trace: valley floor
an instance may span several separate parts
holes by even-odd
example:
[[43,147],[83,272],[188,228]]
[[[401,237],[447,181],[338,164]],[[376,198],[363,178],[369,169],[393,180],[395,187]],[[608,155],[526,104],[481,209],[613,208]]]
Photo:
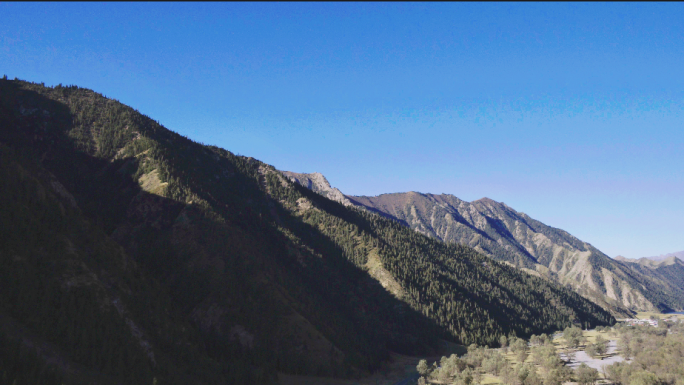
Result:
[[429,362],[439,361],[441,356],[455,354],[461,356],[467,352],[467,347],[446,341],[442,341],[443,345],[441,354],[429,357],[419,356],[408,356],[394,353],[392,356],[392,361],[382,369],[370,376],[354,379],[346,379],[323,377],[292,375],[279,373],[279,381],[281,385],[414,385],[419,377],[416,368],[417,363],[422,359],[426,359]]
[[[279,377],[281,385],[415,385],[419,377],[416,371],[416,366],[419,360],[426,359],[428,363],[439,362],[440,357],[417,357],[392,354],[393,361],[384,368],[371,376],[357,379],[342,379],[280,374]],[[585,340],[575,351],[575,358],[568,363],[566,353],[567,347],[561,333],[557,333],[551,337],[554,345],[561,359],[566,362],[566,366],[576,370],[582,363],[599,371],[599,383],[606,383],[602,368],[625,360],[617,351],[617,342],[618,334],[609,330],[602,331],[592,330],[583,330],[582,334]],[[588,345],[596,343],[598,335],[608,342],[608,348],[605,354],[592,358],[584,351]],[[489,374],[483,374],[480,385],[491,385],[504,384],[502,378]],[[662,319],[677,318],[684,322],[684,315],[668,315],[656,313],[639,313],[639,318],[647,318],[651,316],[656,316]],[[461,356],[466,352],[463,346],[445,343],[445,351]],[[504,356],[510,367],[514,367],[519,363],[514,353],[508,351]],[[528,355],[525,363],[533,364],[532,355]],[[442,384],[433,378],[427,382],[433,384]],[[575,384],[575,382],[564,382],[565,385]]]
[[281,385],[414,385],[418,378],[416,370],[416,364],[420,359],[439,360],[438,356],[428,358],[424,357],[405,356],[398,354],[392,354],[392,361],[383,369],[370,376],[358,379],[345,379],[321,377],[279,374],[279,381]]
[[[603,365],[611,365],[615,363],[624,361],[624,358],[617,353],[617,340],[611,339],[609,341],[607,353],[604,357],[592,358],[584,351],[578,351],[574,360],[566,365],[574,369],[575,369],[583,363],[590,367],[599,370],[600,373]],[[568,360],[564,353],[559,354],[563,360]]]
[[[567,357],[561,352],[565,351],[567,347],[561,333],[557,333],[552,336],[552,341],[561,359],[566,362],[565,365],[575,370],[583,363],[599,371],[599,378],[604,380],[604,376],[601,374],[603,365],[610,365],[616,362],[624,361],[623,357],[617,354],[616,350],[617,344],[616,336],[608,331],[584,330],[582,333],[586,341],[575,350],[575,359],[569,362],[566,361]],[[596,342],[596,339],[599,335],[609,342],[609,348],[606,354],[592,358],[587,355],[584,350],[588,345]],[[483,373],[480,385],[501,385],[505,384],[504,380],[500,377],[487,373]],[[505,353],[502,349],[495,349],[503,354],[510,368],[514,368],[520,363],[515,353],[509,350]],[[534,364],[533,355],[529,354],[523,363],[528,364],[532,364],[537,370],[538,375],[542,374],[541,366]],[[442,383],[434,379],[430,379],[427,384],[441,385]],[[575,384],[575,382],[570,381],[563,383],[567,385]],[[429,363],[439,360],[428,360]],[[413,385],[416,382],[409,382]]]

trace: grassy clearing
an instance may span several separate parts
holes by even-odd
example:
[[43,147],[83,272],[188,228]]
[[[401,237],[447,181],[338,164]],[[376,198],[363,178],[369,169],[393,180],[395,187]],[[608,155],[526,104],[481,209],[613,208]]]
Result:
[[[512,368],[521,362],[517,359],[517,353],[512,353],[509,349],[509,352],[503,355],[509,363],[509,366]],[[530,354],[528,354],[528,355],[524,362],[522,363],[528,363],[532,362],[532,358]]]
[[[583,330],[583,333],[582,333],[586,340],[586,342],[580,345],[576,350],[584,350],[588,344],[592,344],[596,342],[596,336],[600,335],[607,340],[614,338],[609,331],[604,331],[600,332],[595,330]],[[568,348],[566,341],[561,337],[553,340],[553,343],[559,352],[564,350]]]
[[[390,385],[416,372],[416,366],[419,360],[425,358],[430,364],[440,359],[442,355],[447,356],[453,353],[461,356],[467,352],[467,347],[445,341],[443,354],[433,357],[414,357],[395,354],[392,361],[386,368],[371,376],[359,379],[342,379],[307,376],[279,375],[280,383],[284,385],[381,385]],[[601,335],[605,340],[616,339],[610,332],[599,332],[595,330],[584,330],[583,335],[587,341],[576,350],[584,350],[588,344],[595,343],[597,335]],[[481,385],[493,385],[504,384],[500,377],[485,373],[482,377]],[[520,363],[516,354],[509,351],[504,356],[512,369]],[[559,353],[568,347],[565,340],[561,337],[552,340],[554,345]],[[532,355],[528,353],[525,363],[533,363]],[[536,364],[537,374],[541,376],[541,368]]]
[[663,319],[675,317],[681,320],[684,320],[684,315],[680,314],[664,314],[656,312],[638,312],[636,316],[636,318],[641,319],[647,319],[653,316],[660,319]]
[[500,378],[492,375],[490,374],[484,374],[482,380],[481,385],[487,385],[502,384],[502,382]]
[[[596,342],[596,337],[600,335],[606,340],[615,339],[615,336],[609,331],[583,330],[583,337],[587,340],[575,350],[585,350],[588,344],[592,344]],[[503,384],[502,378],[488,374],[483,376],[482,385],[486,385]],[[552,341],[558,353],[562,352],[568,347],[566,341],[561,337],[553,339]],[[508,362],[510,367],[513,368],[521,362],[517,358],[516,354],[509,351],[504,356]],[[528,354],[527,358],[525,359],[524,363],[533,363],[533,359],[532,354]],[[541,367],[537,365],[534,365],[537,370],[537,374],[541,376],[542,374]],[[610,355],[605,355],[596,358],[604,358]],[[573,384],[570,382],[566,384]],[[603,378],[602,374],[599,375]]]

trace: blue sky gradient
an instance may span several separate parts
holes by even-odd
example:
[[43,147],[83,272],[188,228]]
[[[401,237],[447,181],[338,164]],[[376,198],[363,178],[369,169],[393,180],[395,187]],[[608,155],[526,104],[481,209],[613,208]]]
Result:
[[489,196],[554,227],[562,228],[613,256],[640,257],[684,250],[684,70],[684,3],[199,3],[0,3],[0,72],[29,81],[85,86],[128,104],[187,137],[265,161],[283,170],[323,173],[334,186],[349,194],[362,195],[409,191],[453,194],[467,201]]

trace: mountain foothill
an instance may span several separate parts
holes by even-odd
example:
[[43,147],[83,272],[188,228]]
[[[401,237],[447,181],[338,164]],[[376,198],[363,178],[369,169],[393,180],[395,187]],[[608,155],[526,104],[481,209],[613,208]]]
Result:
[[450,196],[407,194],[375,198],[349,197],[330,187],[321,174],[298,179],[258,160],[185,138],[132,108],[89,89],[1,79],[0,90],[0,262],[0,382],[22,384],[222,384],[277,383],[279,373],[356,378],[375,371],[389,361],[392,353],[431,356],[446,342],[497,346],[500,337],[548,333],[575,325],[586,328],[616,323],[612,310],[630,306],[679,308],[680,297],[660,291],[669,272],[656,281],[623,263],[613,262],[589,245],[491,200],[469,203]]

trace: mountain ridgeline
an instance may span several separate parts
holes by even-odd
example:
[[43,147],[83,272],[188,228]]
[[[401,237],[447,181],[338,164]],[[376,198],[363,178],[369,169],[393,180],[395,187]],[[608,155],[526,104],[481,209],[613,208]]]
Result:
[[[541,276],[572,288],[582,295],[618,315],[631,315],[635,311],[667,311],[684,308],[684,271],[681,263],[658,269],[646,268],[640,265],[613,260],[591,245],[578,239],[565,231],[548,226],[501,203],[485,198],[471,202],[466,202],[452,195],[440,194],[403,193],[383,194],[375,197],[359,196],[342,196],[345,200],[357,206],[392,219],[429,237],[449,243],[467,245],[487,255],[536,275]],[[308,174],[286,173],[295,182],[305,181]],[[313,185],[314,191],[324,191],[330,188]],[[315,181],[326,181],[321,175]]]
[[659,280],[669,282],[678,287],[684,287],[684,263],[677,254],[684,255],[684,253],[680,252],[665,258],[656,260],[648,258],[641,258],[637,260],[616,257],[616,259],[632,269]]
[[393,220],[327,199],[293,182],[270,165],[211,146],[202,145],[169,130],[131,108],[92,91],[74,86],[46,87],[40,84],[0,79],[0,226],[0,379],[3,383],[86,384],[233,384],[277,382],[276,372],[338,376],[359,376],[379,368],[392,352],[407,354],[434,354],[442,339],[465,344],[495,344],[500,336],[514,333],[521,336],[562,329],[573,324],[589,327],[615,323],[611,314],[571,290],[490,259],[470,246],[444,243],[410,230]]

